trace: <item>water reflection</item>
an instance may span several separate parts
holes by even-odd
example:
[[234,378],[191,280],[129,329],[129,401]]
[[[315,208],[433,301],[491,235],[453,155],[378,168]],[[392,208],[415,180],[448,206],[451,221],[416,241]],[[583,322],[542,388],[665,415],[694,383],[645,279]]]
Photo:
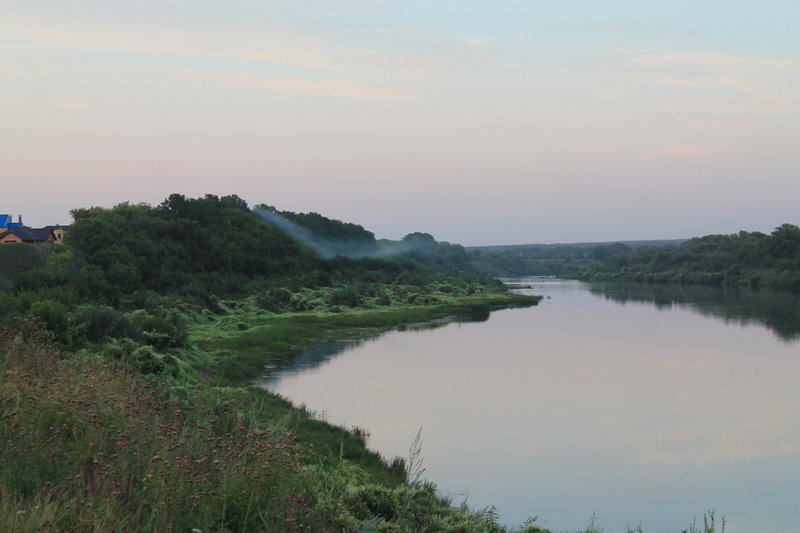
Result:
[[649,303],[660,309],[671,309],[676,306],[692,310],[705,315],[723,319],[727,323],[738,323],[742,325],[757,324],[768,328],[784,341],[793,342],[800,340],[800,296],[788,293],[781,293],[764,290],[757,291],[745,288],[728,287],[724,288],[692,285],[656,284],[594,283],[588,286],[590,293],[624,305],[628,302]]
[[[368,428],[371,446],[388,457],[405,455],[420,426],[423,430],[423,452],[428,475],[444,491],[476,508],[496,504],[504,524],[518,525],[531,515],[541,515],[541,524],[555,531],[585,529],[593,510],[609,533],[642,523],[647,533],[677,533],[709,507],[728,517],[728,533],[797,533],[800,522],[797,481],[800,477],[800,360],[797,343],[777,339],[773,327],[792,319],[779,316],[787,305],[772,305],[761,296],[775,293],[712,295],[721,289],[692,287],[605,287],[572,281],[529,279],[516,282],[523,292],[547,297],[537,308],[494,311],[488,321],[409,332],[389,331],[376,342],[361,343],[351,334],[346,357],[325,358],[320,351],[308,359],[328,361],[311,372],[296,373],[269,385],[270,389],[319,412],[326,412],[331,422]],[[754,311],[759,302],[772,311]]]

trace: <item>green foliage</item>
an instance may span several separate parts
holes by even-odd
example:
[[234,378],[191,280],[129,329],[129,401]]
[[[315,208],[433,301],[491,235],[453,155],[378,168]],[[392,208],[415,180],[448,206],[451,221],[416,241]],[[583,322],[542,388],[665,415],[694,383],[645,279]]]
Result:
[[[10,324],[0,332],[0,370],[2,374],[2,419],[10,421],[0,426],[2,442],[14,442],[14,446],[0,446],[0,507],[13,510],[7,517],[18,522],[14,529],[0,522],[3,531],[24,531],[24,523],[36,525],[28,530],[79,531],[183,531],[190,527],[207,531],[295,531],[321,524],[310,513],[314,500],[309,491],[314,484],[300,468],[305,454],[289,433],[267,428],[249,415],[250,407],[239,397],[201,388],[185,400],[171,400],[164,386],[136,377],[96,359],[63,361],[28,323]],[[18,343],[19,331],[28,331],[28,342]]]
[[731,235],[710,235],[689,240],[675,247],[644,247],[631,250],[620,250],[614,254],[603,257],[602,262],[586,267],[580,276],[586,279],[615,279],[632,281],[691,283],[700,284],[749,286],[754,288],[761,287],[800,292],[800,228],[790,224],[783,224],[770,234],[741,232]]
[[296,213],[288,211],[279,211],[272,206],[260,205],[256,207],[256,212],[260,213],[278,229],[288,232],[298,239],[310,245],[324,257],[344,256],[351,257],[365,257],[373,254],[378,250],[374,235],[359,225],[328,218],[314,212],[308,213]]
[[0,248],[0,270],[9,273],[13,273],[20,272],[44,266],[47,262],[50,255],[63,251],[63,247],[54,244],[44,243],[36,246],[32,246],[21,243],[4,243]]
[[276,313],[280,313],[286,311],[292,299],[292,293],[288,290],[282,287],[278,287],[260,293],[256,298],[257,304],[263,309]]
[[356,307],[360,305],[361,299],[358,288],[351,286],[346,286],[348,287],[337,288],[330,293],[329,300],[330,305],[336,306],[341,305],[349,307]]
[[234,290],[236,280],[298,271],[302,263],[310,261],[308,254],[283,233],[276,232],[248,209],[242,200],[235,196],[217,197],[211,194],[194,200],[174,193],[157,208],[144,205],[121,204],[111,209],[79,209],[72,211],[75,222],[67,237],[68,242],[85,254],[87,261],[104,271],[110,284],[124,292],[145,288],[162,291],[179,289],[193,283],[217,293]]
[[141,346],[129,354],[124,361],[143,374],[160,374],[166,370],[168,362],[165,356],[156,352],[151,346]]
[[58,301],[50,300],[40,300],[32,304],[30,310],[31,315],[44,323],[47,327],[57,338],[61,338],[65,334],[67,327],[67,307]]
[[[215,369],[215,378],[222,384],[240,383],[260,374],[265,365],[279,365],[289,362],[300,347],[325,340],[331,340],[342,334],[352,336],[353,328],[375,332],[394,328],[403,323],[420,323],[454,316],[464,320],[485,320],[492,307],[521,307],[535,305],[540,301],[539,297],[502,293],[487,293],[451,299],[449,304],[429,305],[394,304],[388,307],[354,308],[343,314],[341,308],[332,308],[321,302],[325,310],[312,313],[285,314],[260,320],[245,306],[220,317],[194,322],[195,335],[202,337],[197,343],[206,353],[213,354],[212,359],[204,362]],[[248,320],[254,326],[244,331],[239,331],[235,324],[237,319]],[[308,291],[291,297],[304,298],[306,302],[316,301],[313,292]]]
[[504,247],[490,247],[479,249],[472,249],[467,252],[469,262],[475,271],[485,274],[504,277],[521,276],[542,276],[575,277],[583,269],[599,261],[610,259],[628,248],[625,244],[615,244],[613,245],[552,245]]

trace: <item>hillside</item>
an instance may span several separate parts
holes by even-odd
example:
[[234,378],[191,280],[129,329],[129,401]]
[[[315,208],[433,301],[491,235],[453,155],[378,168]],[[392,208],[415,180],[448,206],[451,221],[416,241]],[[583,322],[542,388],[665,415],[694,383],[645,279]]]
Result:
[[[534,306],[540,299],[509,294],[497,280],[457,269],[466,252],[460,246],[436,242],[429,234],[412,234],[397,242],[378,242],[362,227],[312,214],[271,213],[304,229],[304,238],[267,219],[236,196],[191,198],[173,194],[159,206],[120,204],[112,208],[76,209],[66,245],[3,244],[0,248],[0,408],[2,441],[13,445],[0,447],[0,531],[31,531],[340,531],[344,530],[502,532],[490,515],[455,507],[436,493],[434,484],[419,480],[419,450],[405,458],[384,458],[367,448],[364,430],[333,426],[273,395],[246,385],[266,367],[291,359],[298,348],[355,328],[367,335],[403,324],[446,319],[485,320],[494,306]],[[361,246],[360,258],[341,255],[355,243]],[[530,523],[521,531],[540,531]]]

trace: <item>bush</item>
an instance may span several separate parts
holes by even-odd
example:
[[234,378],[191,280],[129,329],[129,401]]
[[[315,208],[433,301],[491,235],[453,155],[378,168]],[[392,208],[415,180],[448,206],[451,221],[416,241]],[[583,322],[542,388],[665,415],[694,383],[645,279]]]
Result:
[[292,298],[292,294],[284,288],[274,288],[259,294],[256,298],[256,304],[261,308],[268,311],[276,313],[281,313],[288,309]]
[[132,328],[132,337],[158,349],[176,348],[185,346],[188,339],[188,333],[181,317],[175,312],[170,312],[164,315],[151,314],[143,310],[137,310],[129,315]]
[[128,355],[125,359],[128,364],[143,374],[161,374],[167,367],[164,355],[156,352],[151,346],[142,346]]
[[92,306],[83,308],[74,316],[75,328],[81,330],[89,342],[97,342],[106,337],[118,337],[127,335],[130,328],[131,324],[127,317],[119,311],[107,306]]
[[44,323],[49,331],[51,331],[58,339],[63,339],[67,329],[68,317],[68,311],[66,306],[59,302],[52,300],[42,300],[32,304],[30,310],[30,314]]
[[346,287],[334,289],[329,296],[329,304],[335,306],[341,305],[353,308],[354,307],[358,307],[361,303],[361,298],[358,292],[354,287],[349,286]]

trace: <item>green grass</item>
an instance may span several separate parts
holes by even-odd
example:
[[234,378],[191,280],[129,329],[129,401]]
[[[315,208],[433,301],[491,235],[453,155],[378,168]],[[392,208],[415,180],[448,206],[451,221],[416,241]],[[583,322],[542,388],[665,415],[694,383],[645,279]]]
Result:
[[[454,299],[452,303],[433,305],[398,305],[374,308],[355,308],[339,313],[306,312],[267,316],[240,308],[224,319],[228,326],[227,330],[220,330],[218,321],[194,320],[192,334],[196,343],[207,353],[215,354],[213,361],[206,362],[213,370],[217,384],[237,384],[259,376],[266,365],[280,365],[289,362],[300,348],[345,334],[351,336],[355,330],[363,330],[364,335],[387,330],[403,325],[419,324],[449,317],[464,320],[485,320],[493,308],[530,306],[539,303],[540,297],[501,293],[494,295],[478,295]],[[230,328],[231,322],[245,326]]]

